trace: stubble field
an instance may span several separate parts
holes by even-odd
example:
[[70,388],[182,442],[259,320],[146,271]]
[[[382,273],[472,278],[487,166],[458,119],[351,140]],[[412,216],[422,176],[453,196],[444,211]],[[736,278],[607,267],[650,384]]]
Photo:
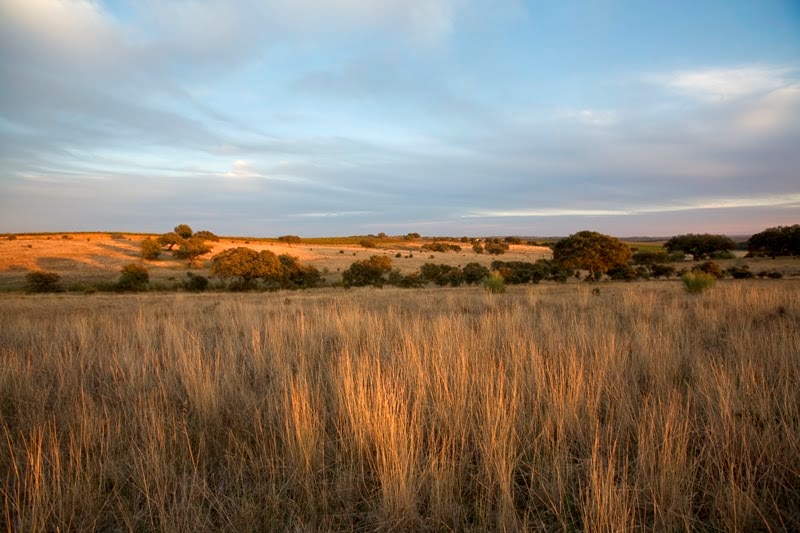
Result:
[[344,530],[557,530],[614,531],[647,530],[800,530],[800,292],[796,280],[723,281],[703,296],[687,296],[674,281],[601,285],[597,295],[588,284],[513,287],[507,294],[490,296],[477,289],[384,290],[323,290],[301,293],[2,296],[0,306],[0,523],[7,531],[144,530],[185,531]]

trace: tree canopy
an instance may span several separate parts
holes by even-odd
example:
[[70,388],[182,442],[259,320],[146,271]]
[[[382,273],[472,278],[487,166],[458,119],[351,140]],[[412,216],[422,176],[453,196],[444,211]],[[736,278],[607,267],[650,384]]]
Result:
[[568,268],[578,268],[588,270],[592,279],[596,279],[598,274],[604,274],[611,268],[617,265],[626,264],[631,256],[630,248],[618,239],[610,236],[590,231],[581,231],[556,242],[553,248],[553,258],[560,266]]
[[736,244],[728,237],[723,235],[707,234],[686,234],[672,237],[663,246],[670,252],[680,251],[692,255],[695,260],[700,260],[703,256],[707,256],[716,251],[733,250],[736,248]]
[[189,225],[185,224],[180,224],[174,228],[174,232],[181,237],[185,239],[192,237],[193,233],[192,229]]
[[194,264],[195,260],[200,256],[205,254],[211,251],[211,247],[208,246],[203,239],[195,237],[191,237],[180,242],[180,247],[172,253],[177,257],[184,259],[189,259],[190,266]]
[[244,247],[237,247],[224,250],[212,258],[212,274],[224,278],[240,278],[247,285],[258,279],[269,281],[280,280],[283,271],[281,263],[275,253],[265,250],[260,252]]
[[752,255],[761,255],[773,257],[782,256],[791,256],[800,255],[800,224],[789,226],[780,226],[769,228],[759,233],[753,235],[747,242],[748,252]]

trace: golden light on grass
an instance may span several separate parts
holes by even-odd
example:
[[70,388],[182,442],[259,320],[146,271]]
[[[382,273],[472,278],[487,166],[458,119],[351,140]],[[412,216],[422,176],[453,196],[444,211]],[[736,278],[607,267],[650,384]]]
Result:
[[677,282],[605,285],[598,296],[588,286],[540,286],[486,298],[481,289],[316,291],[312,293],[272,294],[176,294],[4,297],[0,300],[0,521],[3,530],[108,530],[227,531],[300,529],[513,530],[788,530],[800,528],[800,299],[794,282],[724,283],[698,298],[684,293]]

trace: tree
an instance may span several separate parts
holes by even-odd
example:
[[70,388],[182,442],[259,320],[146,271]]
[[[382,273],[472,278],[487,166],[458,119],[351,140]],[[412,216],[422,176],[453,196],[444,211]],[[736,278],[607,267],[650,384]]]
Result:
[[155,239],[148,237],[142,241],[141,246],[141,250],[140,254],[143,259],[148,260],[153,260],[158,259],[161,253],[162,249],[161,244]]
[[269,281],[281,280],[283,273],[283,268],[279,259],[274,253],[265,250],[260,252],[244,247],[237,247],[224,250],[212,258],[212,264],[211,273],[222,278],[241,278],[243,288],[251,288],[254,281],[260,278]]
[[343,281],[346,286],[354,286],[379,285],[385,281],[383,276],[391,272],[392,268],[392,259],[386,256],[372,256],[368,259],[354,262],[343,273]]
[[149,273],[145,267],[139,264],[133,263],[127,265],[121,269],[121,275],[116,285],[119,290],[140,291],[145,289],[147,284],[149,281]]
[[464,281],[464,276],[462,270],[458,267],[445,264],[424,263],[420,269],[420,277],[426,281],[432,282],[439,286],[451,285],[455,287],[461,285]]
[[747,242],[747,248],[750,256],[755,256],[762,255],[774,258],[778,256],[793,256],[800,255],[800,224],[789,226],[780,226],[769,228],[759,233],[753,235]]
[[581,268],[589,271],[591,279],[596,279],[611,268],[617,265],[624,265],[629,261],[631,254],[629,247],[616,238],[595,232],[589,231],[581,231],[556,242],[553,249],[553,258],[558,265],[568,268]]
[[478,241],[477,241],[473,243],[472,248],[475,253],[479,254],[483,254],[484,252],[484,248],[482,244]]
[[192,237],[193,233],[191,227],[186,224],[180,224],[174,228],[174,232],[180,236],[185,239]]
[[163,234],[157,238],[158,243],[163,246],[167,246],[168,250],[172,250],[174,246],[182,244],[183,238],[175,232],[169,232],[164,234]]
[[193,237],[201,239],[205,241],[219,242],[219,237],[212,232],[207,230],[201,230],[194,233]]
[[209,246],[200,238],[192,237],[181,242],[179,248],[173,252],[176,258],[189,259],[189,267],[193,266],[196,258],[211,251],[211,247]]
[[705,234],[686,234],[672,237],[663,246],[670,252],[682,251],[693,256],[694,260],[699,260],[715,251],[732,250],[736,249],[736,244],[728,237],[723,235]]
[[283,242],[290,245],[294,244],[298,244],[301,243],[301,239],[299,236],[295,235],[284,235],[279,237],[278,236],[278,241]]
[[509,245],[506,243],[500,242],[499,239],[493,240],[491,241],[487,239],[486,243],[484,247],[485,252],[491,255],[502,255],[509,249]]
[[374,248],[378,247],[376,241],[372,239],[366,238],[367,239],[362,239],[359,241],[359,245],[366,249]]

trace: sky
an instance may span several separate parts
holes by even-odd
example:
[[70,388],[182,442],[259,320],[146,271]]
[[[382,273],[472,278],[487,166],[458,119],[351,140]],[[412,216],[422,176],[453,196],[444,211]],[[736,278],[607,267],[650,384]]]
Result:
[[0,0],[0,231],[168,231],[179,222],[224,235],[274,236],[288,233],[307,236],[386,234],[558,236],[587,229],[619,236],[667,236],[682,233],[750,234],[772,226],[800,223],[800,3],[796,0],[719,0],[654,2],[607,0]]

